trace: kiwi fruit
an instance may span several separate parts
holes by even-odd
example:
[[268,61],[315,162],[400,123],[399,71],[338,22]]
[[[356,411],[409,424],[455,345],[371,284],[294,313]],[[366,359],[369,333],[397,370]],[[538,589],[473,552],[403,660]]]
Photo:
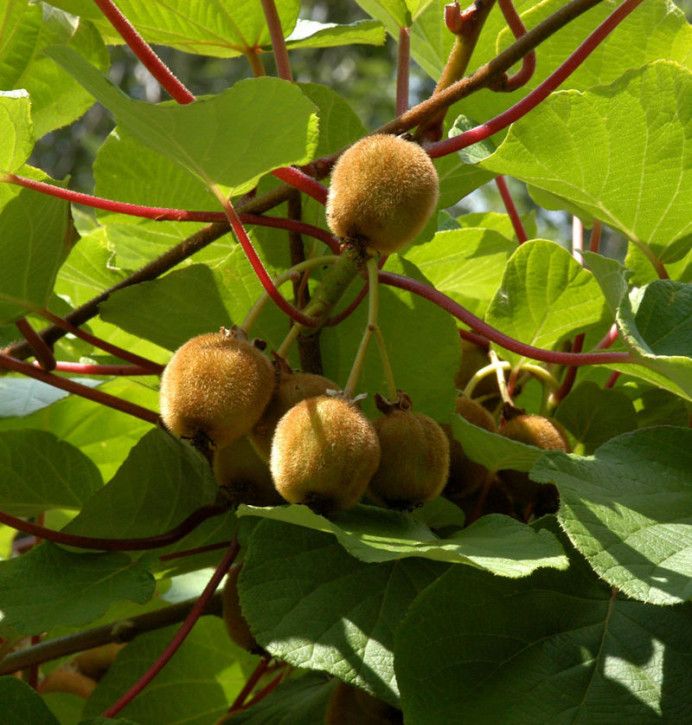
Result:
[[368,486],[368,494],[373,500],[392,508],[410,510],[437,497],[442,491],[447,481],[450,462],[450,450],[448,438],[438,423],[428,416],[411,410],[411,399],[402,392],[394,403],[389,403],[380,396],[376,396],[377,407],[385,414],[373,422],[380,443],[381,455],[380,464]]
[[258,453],[266,459],[270,457],[272,440],[277,423],[284,414],[297,403],[305,399],[325,394],[329,390],[336,390],[338,386],[330,380],[320,375],[301,372],[293,372],[283,363],[279,362],[280,369],[278,382],[272,398],[259,421],[251,431],[250,438]]
[[69,667],[61,667],[49,673],[41,682],[38,689],[41,694],[47,693],[56,692],[73,694],[84,699],[89,699],[97,684],[95,680]]
[[198,443],[205,440],[216,446],[223,446],[248,433],[260,418],[271,398],[275,384],[275,373],[271,362],[247,339],[241,330],[222,328],[219,332],[200,335],[183,344],[174,354],[163,372],[160,389],[161,418],[168,429],[175,434]]
[[213,471],[217,482],[233,505],[237,505],[243,503],[256,506],[271,506],[284,503],[275,488],[268,463],[260,457],[248,437],[244,436],[223,447],[216,449],[213,456]]
[[118,654],[125,644],[112,642],[107,644],[84,651],[75,657],[73,661],[78,670],[84,675],[98,681],[103,677],[115,660]]
[[254,654],[264,655],[264,650],[257,642],[241,610],[238,588],[238,580],[243,565],[233,565],[228,572],[222,594],[222,617],[231,640],[240,647]]
[[[566,435],[554,421],[539,415],[525,413],[505,405],[504,415],[505,421],[499,430],[502,435],[511,439],[546,450],[561,450],[569,453],[570,448]],[[516,514],[525,521],[532,517],[556,512],[559,505],[559,496],[556,487],[551,484],[539,484],[531,480],[527,473],[510,470],[503,470],[498,473],[514,502]]]
[[439,182],[436,170],[429,156],[419,145],[394,135],[376,134],[364,138],[352,145],[342,154],[333,168],[326,209],[327,221],[332,232],[338,237],[390,255],[413,239],[423,228],[435,209],[439,194]]
[[403,716],[401,712],[387,703],[376,698],[361,689],[339,681],[336,685],[328,702],[324,721],[325,725],[388,725],[403,724]]
[[270,466],[276,489],[288,503],[305,504],[322,514],[353,507],[361,498],[380,462],[380,448],[377,435],[371,423],[353,402],[338,396],[321,395],[304,400],[296,404],[281,418],[276,426],[271,449]]

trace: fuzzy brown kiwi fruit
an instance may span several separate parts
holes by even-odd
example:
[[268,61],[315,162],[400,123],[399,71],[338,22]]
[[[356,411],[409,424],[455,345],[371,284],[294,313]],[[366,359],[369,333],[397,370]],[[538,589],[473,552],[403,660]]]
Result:
[[161,417],[167,428],[176,435],[198,442],[206,440],[218,446],[223,446],[248,433],[258,421],[272,396],[275,384],[275,373],[271,362],[247,339],[242,331],[222,328],[219,332],[205,334],[192,338],[176,351],[163,372],[160,389]]
[[335,687],[328,702],[324,721],[325,725],[391,725],[404,723],[401,711],[378,699],[358,688],[339,681]]
[[[505,421],[500,430],[502,435],[511,439],[546,450],[561,450],[569,453],[570,448],[566,435],[554,421],[539,415],[525,413],[505,405],[504,415]],[[502,470],[499,474],[513,500],[517,514],[522,518],[527,519],[532,515],[538,516],[557,511],[559,500],[557,489],[551,484],[538,484],[530,480],[528,473],[509,470]]]
[[391,254],[413,239],[423,228],[435,209],[439,194],[439,183],[436,170],[429,156],[419,145],[396,136],[376,134],[364,138],[354,144],[341,155],[332,172],[326,210],[328,226],[336,236],[365,246],[386,254]]
[[93,648],[82,652],[74,658],[74,663],[79,671],[84,675],[93,679],[99,681],[108,670],[115,660],[118,654],[125,644],[112,642],[108,644]]
[[350,508],[360,500],[380,461],[380,448],[376,432],[370,422],[354,403],[342,397],[323,395],[304,400],[293,406],[278,422],[272,442],[270,466],[276,488],[283,498],[290,503],[305,504],[322,514]]
[[435,498],[441,493],[447,481],[450,461],[450,451],[448,438],[438,423],[428,416],[411,410],[411,399],[402,392],[394,403],[389,403],[380,396],[376,396],[377,407],[385,414],[374,421],[381,448],[380,464],[368,487],[368,494],[374,500],[392,508],[409,510]]
[[229,569],[222,594],[222,616],[230,638],[240,647],[254,654],[264,654],[264,650],[257,642],[241,610],[238,588],[238,579],[243,565],[234,565]]
[[84,699],[89,699],[97,684],[95,680],[75,670],[68,667],[60,667],[47,675],[41,682],[38,689],[41,694],[46,693],[57,692],[73,694]]
[[279,495],[275,489],[268,463],[260,457],[248,437],[241,437],[229,445],[215,450],[213,457],[213,471],[218,484],[222,486],[228,498],[234,506],[242,503],[258,506],[271,506],[283,503],[283,499]]
[[279,379],[272,398],[259,421],[251,431],[250,438],[258,453],[266,459],[270,457],[272,440],[276,426],[280,418],[297,403],[305,399],[325,394],[329,390],[335,390],[339,387],[332,381],[320,375],[301,372],[293,372],[282,360],[276,363],[279,368]]

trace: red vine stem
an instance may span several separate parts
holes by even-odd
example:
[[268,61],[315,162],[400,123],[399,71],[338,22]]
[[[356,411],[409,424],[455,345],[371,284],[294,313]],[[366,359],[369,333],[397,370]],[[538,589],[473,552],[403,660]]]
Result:
[[284,670],[278,675],[266,686],[255,695],[247,704],[243,709],[244,710],[248,709],[267,696],[280,684],[286,675],[286,671]]
[[599,251],[602,233],[602,225],[599,220],[593,219],[593,225],[589,245],[589,251],[598,253]]
[[[568,395],[572,388],[576,379],[578,368],[574,366],[570,366],[566,371],[564,378],[560,386],[550,398],[556,404],[562,400]],[[581,353],[585,337],[584,333],[577,334],[572,342],[571,353]]]
[[181,104],[191,103],[196,98],[172,72],[153,50],[111,0],[93,0],[104,15],[122,37],[136,56],[174,100]]
[[[222,212],[174,209],[166,207],[154,207],[117,201],[83,193],[13,174],[0,175],[1,180],[88,207],[159,221],[200,222],[226,222],[228,217]],[[239,214],[241,220],[245,223],[261,226],[284,228],[290,231],[297,231],[324,241],[336,254],[339,250],[339,243],[330,233],[316,226],[290,219],[252,214]],[[320,192],[320,198],[326,197],[326,189],[324,193]]]
[[254,670],[237,696],[229,709],[229,714],[242,710],[245,702],[267,670],[269,662],[269,658],[263,657]]
[[168,561],[180,558],[184,558],[191,556],[216,550],[226,548],[230,542],[226,541],[192,548],[185,550],[174,552],[160,556],[159,561]]
[[522,244],[527,241],[527,235],[515,204],[504,176],[500,175],[495,178],[495,182],[509,217],[519,244]]
[[[106,364],[102,365],[62,361],[57,361],[54,369],[59,372],[66,372],[83,375],[118,376],[140,376],[153,375],[150,369],[132,365],[116,365]],[[34,364],[39,367],[39,362]]]
[[604,388],[609,389],[613,388],[621,374],[619,371],[614,371],[610,376],[604,385]]
[[396,105],[396,114],[401,115],[408,109],[409,93],[410,57],[410,29],[407,27],[401,27],[399,31],[399,39],[397,61]]
[[66,320],[52,313],[48,310],[42,308],[35,310],[35,313],[50,321],[56,326],[66,331],[98,348],[132,364],[137,367],[148,370],[149,374],[159,375],[163,372],[164,366],[123,349],[92,334],[85,331]]
[[606,334],[604,336],[601,341],[597,344],[595,349],[606,349],[612,346],[619,337],[619,331],[616,324],[613,324]]
[[474,344],[480,348],[487,352],[489,349],[489,343],[488,339],[471,331],[460,329],[458,331],[460,337],[465,340]]
[[140,551],[164,547],[176,542],[185,536],[207,519],[223,514],[228,510],[228,506],[221,504],[208,504],[197,509],[174,528],[166,532],[149,537],[131,538],[105,538],[80,535],[50,529],[4,512],[0,512],[0,522],[16,530],[31,534],[49,541],[82,549],[87,549],[107,551]]
[[281,295],[256,252],[232,203],[215,185],[210,188],[224,208],[231,227],[238,241],[242,247],[254,271],[266,292],[279,308],[296,322],[304,326],[313,327],[318,326],[318,321],[306,315],[291,304]]
[[141,693],[170,660],[182,644],[204,611],[208,602],[218,587],[223,577],[235,559],[239,551],[239,547],[236,540],[234,540],[214,572],[204,590],[173,638],[158,658],[138,681],[111,706],[102,713],[104,718],[113,718],[125,707]]
[[489,325],[447,296],[432,287],[413,279],[389,272],[380,272],[379,278],[382,283],[408,291],[429,300],[468,325],[488,339],[504,348],[526,357],[549,363],[578,366],[584,365],[633,362],[630,353],[606,352],[574,353],[546,350],[523,343],[501,332]]
[[136,417],[149,423],[157,424],[160,416],[155,412],[131,402],[96,389],[88,387],[69,378],[65,378],[55,375],[33,365],[13,358],[0,352],[0,368],[17,372],[36,379],[53,386]]
[[[534,50],[530,50],[522,59],[522,65],[519,71],[512,76],[508,77],[506,73],[500,78],[498,82],[493,84],[493,90],[498,90],[509,92],[516,90],[526,84],[534,74],[536,65],[536,55]],[[507,23],[516,39],[526,34],[526,29],[511,0],[498,0],[498,3]]]
[[37,362],[43,370],[50,371],[56,368],[56,361],[52,350],[48,344],[36,332],[26,318],[23,317],[16,321],[15,325],[24,337],[34,353]]
[[307,194],[320,203],[325,206],[327,198],[327,188],[313,178],[296,167],[289,166],[273,170],[272,174],[277,178]]
[[274,0],[261,0],[263,10],[270,35],[278,76],[283,79],[289,81],[293,81],[290,63],[287,49],[281,26],[280,19],[275,5]]
[[508,126],[525,115],[540,103],[581,65],[606,37],[633,11],[638,7],[642,0],[626,0],[592,32],[565,61],[537,87],[521,100],[502,113],[486,122],[464,132],[455,137],[432,144],[426,148],[432,158],[443,156],[460,150],[485,139]]

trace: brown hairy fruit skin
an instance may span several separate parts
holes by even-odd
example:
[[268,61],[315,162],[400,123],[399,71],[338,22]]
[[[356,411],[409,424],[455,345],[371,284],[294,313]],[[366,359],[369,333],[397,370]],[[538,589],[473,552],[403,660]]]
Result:
[[378,397],[378,406],[386,413],[374,422],[382,453],[379,467],[369,484],[368,493],[373,499],[392,508],[409,510],[435,498],[441,493],[448,479],[450,460],[450,448],[447,436],[438,423],[428,416],[410,411],[410,399],[404,394],[391,408]]
[[118,654],[125,644],[114,642],[87,650],[74,657],[74,663],[79,671],[84,675],[98,681],[103,677],[115,660]]
[[264,650],[257,642],[249,627],[241,609],[238,591],[238,579],[243,565],[234,565],[229,569],[222,594],[223,618],[230,638],[240,647],[254,654],[264,654]]
[[403,723],[403,715],[400,711],[357,687],[351,686],[342,682],[338,682],[330,697],[325,715],[324,725],[394,725]]
[[266,459],[270,458],[272,439],[279,419],[291,408],[299,402],[308,398],[324,395],[329,390],[335,390],[339,387],[332,381],[320,375],[282,370],[273,397],[264,412],[260,420],[251,431],[250,438],[258,453]]
[[305,504],[322,514],[353,507],[361,498],[380,461],[380,446],[373,426],[355,404],[343,398],[323,395],[303,400],[291,408],[278,422],[272,443],[270,465],[276,488],[283,498],[290,503]]
[[163,372],[160,390],[161,418],[168,429],[178,436],[195,440],[205,439],[218,446],[223,446],[248,433],[259,419],[272,396],[275,383],[275,373],[270,361],[238,331],[230,331],[222,328],[221,332],[204,334],[191,339],[176,351]]
[[455,406],[457,414],[462,416],[466,420],[474,425],[493,433],[497,432],[497,427],[494,419],[487,409],[472,399],[460,394],[456,400]]
[[88,699],[96,687],[96,681],[77,671],[66,667],[62,667],[52,671],[43,679],[38,688],[40,693],[47,693],[56,692],[73,694],[84,699]]
[[[510,470],[503,470],[499,474],[514,502],[516,512],[522,519],[528,519],[532,515],[538,516],[556,512],[559,505],[559,497],[556,487],[551,484],[539,484],[531,480],[527,473]],[[561,450],[568,453],[570,449],[566,436],[554,422],[542,416],[520,413],[506,421],[500,432],[505,437],[546,450]]]
[[213,470],[217,483],[223,488],[226,495],[234,506],[243,503],[256,506],[271,506],[281,504],[283,500],[276,491],[268,464],[258,454],[248,437],[241,437],[229,445],[218,449],[214,452],[213,463]]
[[419,145],[391,135],[377,134],[360,139],[342,154],[333,169],[326,208],[327,221],[330,228],[337,237],[359,243],[385,254],[391,254],[413,239],[423,228],[435,209],[439,194],[439,183],[436,170],[429,156]]

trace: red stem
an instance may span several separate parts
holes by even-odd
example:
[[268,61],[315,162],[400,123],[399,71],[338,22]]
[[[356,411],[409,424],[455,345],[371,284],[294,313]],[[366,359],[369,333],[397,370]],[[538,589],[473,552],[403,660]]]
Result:
[[560,66],[524,98],[494,118],[455,137],[432,144],[426,149],[432,158],[443,156],[460,150],[485,139],[508,126],[525,115],[540,103],[568,77],[575,71],[598,46],[643,0],[625,0]]
[[56,368],[56,361],[52,350],[39,334],[38,335],[26,318],[20,318],[15,324],[30,346],[40,367],[48,372]]
[[39,380],[53,386],[136,417],[149,423],[157,424],[159,419],[158,413],[128,401],[96,389],[88,387],[69,378],[64,378],[53,374],[36,367],[32,364],[17,360],[3,353],[0,353],[0,368],[14,371]]
[[274,0],[261,0],[264,13],[271,40],[278,76],[283,79],[289,81],[293,81],[290,63],[287,49],[281,26],[280,19],[275,5]]
[[609,389],[614,387],[617,381],[621,374],[619,371],[614,371],[610,376],[604,385],[604,388]]
[[520,245],[527,241],[527,235],[504,176],[500,175],[494,179],[507,212],[509,216],[516,236]]
[[184,550],[163,555],[159,557],[159,561],[167,561],[199,554],[215,550],[226,548],[230,542],[225,541]]
[[204,611],[208,602],[218,587],[222,579],[238,554],[239,547],[235,538],[225,555],[217,567],[202,593],[173,638],[161,654],[140,679],[110,707],[103,712],[103,718],[113,718],[125,707],[141,693],[170,660],[182,644]]
[[163,372],[164,366],[123,349],[79,328],[68,321],[56,315],[45,309],[38,309],[34,312],[39,315],[50,321],[55,325],[69,332],[75,336],[114,356],[127,361],[138,367],[148,370],[150,374],[160,375]]
[[245,224],[284,229],[313,237],[325,243],[333,253],[338,255],[340,252],[340,243],[331,233],[316,226],[300,221],[287,218],[241,213],[238,218]]
[[489,343],[488,339],[471,331],[468,331],[463,329],[459,329],[458,332],[460,337],[474,344],[482,349],[487,352],[489,349]]
[[[519,71],[509,77],[505,74],[501,81],[501,87],[498,89],[494,84],[493,88],[508,92],[516,90],[527,83],[534,74],[536,65],[536,55],[533,49],[522,58],[522,65]],[[516,39],[526,34],[526,29],[511,0],[498,0],[498,3],[507,23]]]
[[247,704],[243,709],[246,710],[269,695],[281,682],[284,678],[286,673],[283,671],[273,679],[270,683],[257,693],[255,695]]
[[109,551],[140,551],[164,547],[176,542],[185,536],[207,519],[223,514],[228,510],[227,506],[219,504],[209,504],[196,510],[174,528],[166,532],[148,537],[118,539],[84,536],[50,529],[4,512],[0,512],[0,522],[17,530],[60,544],[71,546],[76,548]]
[[[106,364],[104,365],[57,361],[54,369],[59,372],[66,372],[84,375],[119,376],[143,376],[153,374],[150,369],[132,365],[112,365]],[[38,362],[34,364],[38,367]]]
[[599,251],[602,233],[602,223],[598,220],[594,219],[593,224],[590,240],[589,247],[589,251],[598,253]]
[[263,657],[260,661],[255,669],[246,682],[229,709],[229,714],[243,709],[243,705],[258,683],[267,670],[269,662],[268,658]]
[[[574,366],[570,366],[566,371],[562,384],[554,394],[553,399],[556,403],[564,399],[572,389],[577,375],[578,368]],[[574,337],[571,349],[572,353],[580,353],[582,350],[585,337],[585,333],[580,333]]]
[[272,173],[273,175],[289,185],[307,194],[320,203],[325,206],[327,198],[328,189],[313,178],[297,168],[290,166],[276,169]]
[[408,110],[409,92],[410,58],[410,29],[407,27],[401,27],[399,33],[399,38],[397,64],[396,105],[396,116],[401,115]]
[[586,353],[574,353],[546,350],[523,343],[497,330],[436,289],[413,279],[389,272],[380,272],[379,278],[382,283],[406,290],[429,300],[468,325],[491,341],[522,356],[550,363],[575,366],[624,362],[633,362],[630,354],[625,352],[601,353],[594,352]]
[[174,100],[181,104],[191,103],[195,97],[157,55],[111,0],[94,0],[95,3],[140,61]]
[[596,345],[595,349],[606,349],[612,346],[619,337],[619,331],[616,325],[614,323],[604,336],[600,342]]
[[324,326],[335,326],[339,324],[349,317],[359,306],[367,294],[369,287],[367,280],[361,288],[356,296],[347,307],[346,307],[339,313],[327,319]]
[[236,237],[266,292],[279,308],[296,322],[305,326],[314,327],[318,325],[318,321],[304,314],[290,303],[281,295],[256,252],[239,217],[229,199],[223,199],[224,208],[229,222]]

